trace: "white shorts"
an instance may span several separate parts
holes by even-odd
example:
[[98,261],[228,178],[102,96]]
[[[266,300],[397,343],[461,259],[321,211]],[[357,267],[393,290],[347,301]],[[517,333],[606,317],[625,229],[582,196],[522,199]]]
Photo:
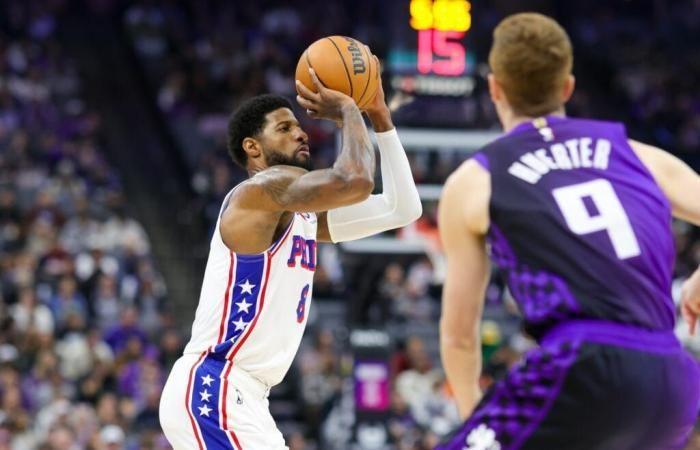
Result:
[[163,390],[159,412],[160,422],[166,437],[175,450],[289,450],[269,411],[269,389],[262,383],[216,354],[185,354],[176,361]]

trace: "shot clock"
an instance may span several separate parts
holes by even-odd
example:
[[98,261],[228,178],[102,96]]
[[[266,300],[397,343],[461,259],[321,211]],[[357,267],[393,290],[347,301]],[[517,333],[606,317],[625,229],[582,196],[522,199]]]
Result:
[[423,74],[433,73],[437,75],[456,76],[464,75],[466,66],[466,52],[462,39],[471,27],[471,4],[465,0],[410,0],[410,27],[417,31],[417,71]]
[[407,0],[403,2],[395,2],[394,14],[396,14],[394,34],[396,38],[389,52],[389,68],[392,74],[391,83],[393,88],[411,94],[449,96],[461,96],[471,93],[474,87],[474,80],[472,76],[476,68],[476,59],[467,46],[467,37],[472,25],[472,3],[467,0]]

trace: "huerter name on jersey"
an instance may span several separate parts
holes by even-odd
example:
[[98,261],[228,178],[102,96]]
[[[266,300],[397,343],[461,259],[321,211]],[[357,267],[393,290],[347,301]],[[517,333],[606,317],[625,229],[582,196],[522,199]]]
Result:
[[581,137],[554,144],[547,148],[543,148],[523,154],[518,160],[511,164],[508,170],[510,174],[531,184],[536,184],[544,175],[553,170],[569,170],[581,168],[595,168],[604,170],[608,168],[611,145],[610,141],[606,139],[592,139],[588,137]]

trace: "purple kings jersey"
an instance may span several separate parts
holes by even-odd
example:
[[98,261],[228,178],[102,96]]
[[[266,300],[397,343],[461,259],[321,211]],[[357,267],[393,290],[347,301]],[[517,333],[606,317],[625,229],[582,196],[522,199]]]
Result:
[[505,273],[507,283],[523,314],[528,331],[537,337],[553,325],[571,319],[589,318],[636,325],[653,330],[671,330],[674,324],[674,307],[670,294],[671,276],[675,253],[671,230],[671,213],[669,203],[649,172],[629,146],[624,126],[616,123],[549,116],[522,124],[478,152],[474,158],[491,173],[490,229],[488,235],[493,260]]

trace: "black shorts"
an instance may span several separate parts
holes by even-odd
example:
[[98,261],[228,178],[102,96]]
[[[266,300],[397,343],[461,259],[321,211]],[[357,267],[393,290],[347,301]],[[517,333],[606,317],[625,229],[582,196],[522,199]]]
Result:
[[672,333],[651,332],[622,325],[600,322],[581,321],[559,325],[543,339],[540,347],[532,351],[499,382],[488,391],[471,416],[447,441],[435,448],[441,450],[668,450],[683,449],[697,417],[700,399],[700,374],[696,361],[684,351]]

